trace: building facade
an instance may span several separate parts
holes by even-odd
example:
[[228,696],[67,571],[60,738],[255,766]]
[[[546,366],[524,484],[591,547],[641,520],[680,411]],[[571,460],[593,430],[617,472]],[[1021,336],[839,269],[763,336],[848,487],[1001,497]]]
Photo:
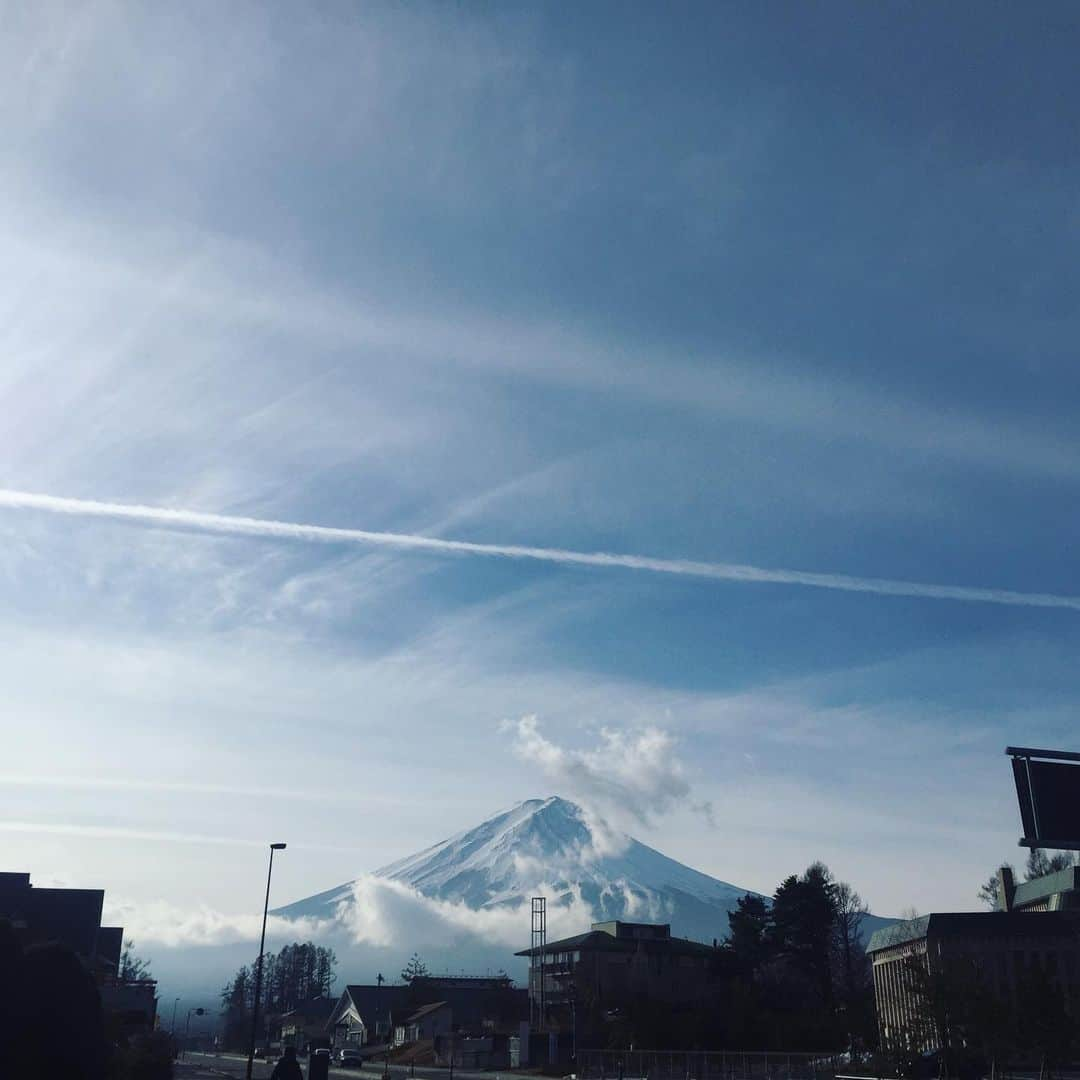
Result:
[[611,921],[594,923],[589,932],[517,953],[531,960],[529,994],[534,1018],[540,1018],[542,1028],[551,1031],[585,1031],[602,1012],[616,1010],[635,1000],[665,1003],[674,1007],[696,1005],[716,984],[718,969],[718,949],[704,944],[672,936],[669,924],[648,924]]
[[396,1020],[402,1019],[414,1010],[410,1005],[407,986],[348,984],[340,997],[325,1025],[335,1047],[388,1044],[393,1038]]
[[0,917],[10,923],[23,950],[36,945],[57,944],[70,949],[93,978],[110,1031],[115,1036],[153,1029],[157,1011],[156,982],[152,979],[128,980],[122,979],[120,969],[123,941],[123,928],[101,926],[104,901],[104,890],[45,888],[32,885],[30,873],[2,872],[0,876]]
[[43,888],[32,885],[30,873],[0,873],[0,917],[9,920],[24,948],[33,944],[57,943],[72,949],[88,969],[98,976],[118,976],[121,955],[123,928],[101,926],[104,897],[104,890]]
[[454,1030],[453,1013],[451,1007],[447,1002],[439,1001],[421,1007],[409,1016],[395,1030],[395,1045],[401,1045],[427,1041],[433,1041],[437,1038],[448,1035]]
[[1080,911],[1013,910],[988,912],[933,914],[898,923],[875,932],[867,945],[872,964],[877,1019],[882,1047],[923,1052],[942,1048],[945,1037],[940,1016],[950,993],[955,997],[959,1014],[977,1000],[994,1002],[1004,1016],[1015,1011],[1036,980],[1060,996],[1068,1012],[1080,1018]]

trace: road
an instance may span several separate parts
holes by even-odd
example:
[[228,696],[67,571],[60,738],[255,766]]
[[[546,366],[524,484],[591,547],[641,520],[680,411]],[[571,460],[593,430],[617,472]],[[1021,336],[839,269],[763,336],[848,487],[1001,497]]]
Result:
[[[184,1062],[177,1062],[176,1080],[209,1080],[225,1076],[244,1077],[246,1069],[246,1058],[238,1055],[225,1054],[217,1055],[189,1052]],[[340,1080],[381,1080],[385,1067],[383,1062],[373,1062],[360,1069],[330,1067],[329,1075]],[[392,1080],[409,1080],[413,1075],[419,1080],[449,1080],[450,1072],[447,1068],[416,1067],[414,1074],[408,1066],[390,1066]],[[456,1069],[452,1072],[454,1080],[499,1080],[499,1071],[467,1071]],[[273,1069],[273,1063],[255,1061],[252,1080],[268,1080]],[[300,1063],[306,1077],[306,1059],[299,1058]]]

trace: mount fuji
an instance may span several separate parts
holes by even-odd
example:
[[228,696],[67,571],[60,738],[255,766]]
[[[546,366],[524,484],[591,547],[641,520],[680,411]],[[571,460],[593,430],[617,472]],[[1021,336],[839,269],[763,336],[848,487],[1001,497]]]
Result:
[[[674,934],[706,942],[723,937],[728,931],[728,913],[749,890],[721,881],[684,865],[589,816],[581,807],[560,797],[528,800],[462,833],[376,871],[374,878],[403,885],[430,899],[481,911],[522,907],[534,895],[547,895],[549,908],[585,908],[597,920],[620,919],[671,923]],[[336,919],[354,901],[356,881],[348,883],[276,910],[275,914],[285,918]]]

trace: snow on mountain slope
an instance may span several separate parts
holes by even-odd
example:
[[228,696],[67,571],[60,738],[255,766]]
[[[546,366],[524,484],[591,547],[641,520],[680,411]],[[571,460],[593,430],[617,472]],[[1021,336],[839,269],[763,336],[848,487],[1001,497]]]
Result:
[[[700,873],[623,834],[591,824],[580,807],[559,797],[529,800],[439,844],[380,869],[375,877],[404,884],[433,899],[463,904],[474,910],[522,905],[539,892],[548,896],[550,905],[566,904],[576,897],[592,910],[595,918],[671,922],[675,934],[707,941],[724,936],[728,928],[727,913],[747,890]],[[352,883],[348,883],[279,910],[284,917],[334,917],[339,905],[352,897]]]

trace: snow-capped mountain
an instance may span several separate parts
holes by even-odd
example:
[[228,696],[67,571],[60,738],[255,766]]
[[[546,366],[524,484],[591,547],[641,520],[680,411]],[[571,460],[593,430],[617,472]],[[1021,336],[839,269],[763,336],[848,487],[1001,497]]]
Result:
[[[671,922],[674,934],[705,941],[723,937],[728,929],[727,913],[748,890],[698,872],[629,837],[589,818],[579,806],[559,797],[529,800],[435,846],[382,868],[375,876],[407,885],[429,898],[463,904],[474,910],[524,905],[532,895],[547,895],[549,909],[578,903],[591,910],[594,918]],[[354,895],[351,882],[278,910],[283,917],[331,918]]]

